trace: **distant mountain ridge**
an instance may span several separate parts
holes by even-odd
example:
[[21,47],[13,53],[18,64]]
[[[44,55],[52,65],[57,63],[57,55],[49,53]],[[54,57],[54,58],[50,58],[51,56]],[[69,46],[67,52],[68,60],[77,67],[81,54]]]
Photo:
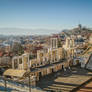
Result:
[[0,34],[5,35],[45,35],[46,34],[47,35],[60,32],[60,30],[52,29],[35,29],[27,28],[29,29],[25,28],[0,28]]

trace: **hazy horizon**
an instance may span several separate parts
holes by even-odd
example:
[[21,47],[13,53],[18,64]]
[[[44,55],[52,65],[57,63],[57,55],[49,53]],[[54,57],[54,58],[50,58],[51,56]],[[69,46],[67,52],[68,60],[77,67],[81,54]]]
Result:
[[51,29],[38,29],[24,28],[0,28],[0,34],[3,35],[48,35],[58,33],[62,31],[63,30]]

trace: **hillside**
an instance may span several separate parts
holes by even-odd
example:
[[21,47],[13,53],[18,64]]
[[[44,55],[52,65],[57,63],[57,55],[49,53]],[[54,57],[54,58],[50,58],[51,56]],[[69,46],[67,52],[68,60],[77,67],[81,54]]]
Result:
[[87,35],[91,33],[92,33],[92,29],[86,28],[87,27],[83,27],[77,26],[79,27],[69,30],[63,30],[62,33],[65,33],[67,35],[84,35],[82,36]]

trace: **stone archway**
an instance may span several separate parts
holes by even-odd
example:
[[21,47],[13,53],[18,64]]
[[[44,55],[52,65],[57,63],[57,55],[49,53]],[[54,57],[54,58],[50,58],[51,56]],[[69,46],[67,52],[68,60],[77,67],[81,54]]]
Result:
[[63,64],[61,69],[64,70],[64,66]]
[[52,67],[52,73],[54,73],[54,69]]
[[39,72],[39,81],[42,77],[42,74],[43,73]]

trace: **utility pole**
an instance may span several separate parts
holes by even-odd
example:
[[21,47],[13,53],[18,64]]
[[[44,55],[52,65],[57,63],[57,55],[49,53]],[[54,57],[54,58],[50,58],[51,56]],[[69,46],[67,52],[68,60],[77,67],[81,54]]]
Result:
[[29,92],[31,92],[31,84],[30,86],[31,82],[30,75],[29,76]]
[[5,91],[7,91],[7,85],[5,77],[4,79],[5,87]]

